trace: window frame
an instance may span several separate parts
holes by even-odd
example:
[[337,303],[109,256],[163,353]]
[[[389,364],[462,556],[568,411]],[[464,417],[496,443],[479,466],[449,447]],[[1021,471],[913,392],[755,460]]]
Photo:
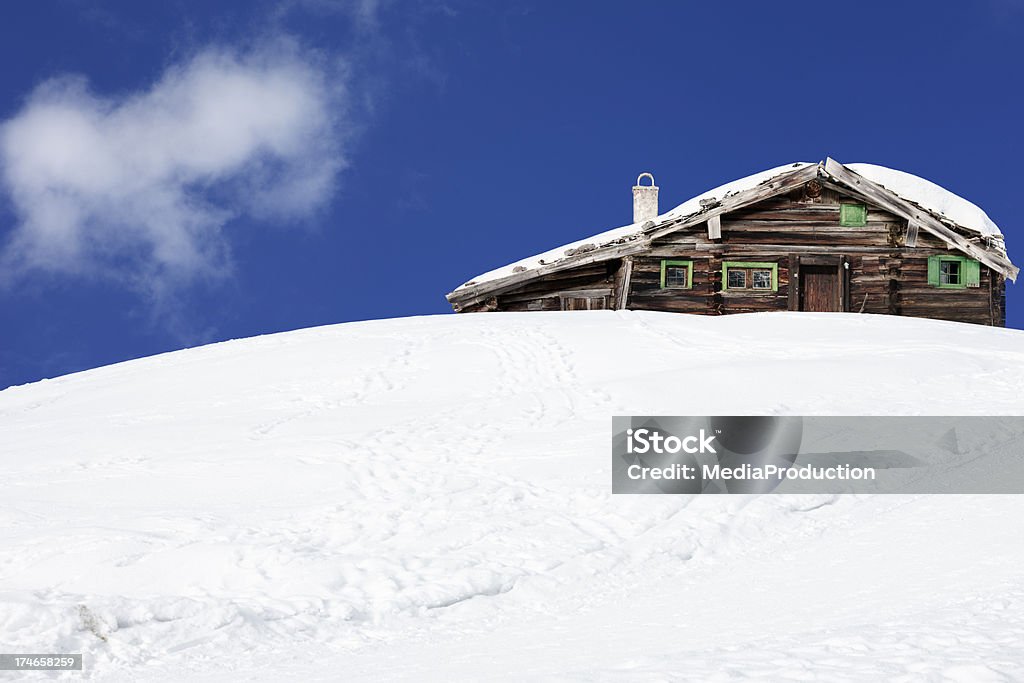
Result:
[[[662,259],[660,269],[660,288],[663,290],[688,290],[692,289],[693,272],[693,260],[682,260]],[[672,267],[686,267],[687,271],[687,283],[683,286],[666,284],[667,268]]]
[[[840,202],[840,220],[839,222],[841,227],[866,227],[868,208],[866,204],[854,202]],[[848,212],[855,209],[859,212],[856,218],[850,217]]]
[[[928,257],[928,267],[927,274],[929,286],[940,289],[952,290],[975,289],[980,287],[980,262],[967,256],[942,254]],[[942,262],[959,262],[960,276],[960,282],[956,284],[941,284],[941,266]]]
[[[762,294],[777,293],[779,288],[778,269],[778,262],[770,262],[728,261],[723,261],[721,285],[723,292],[730,292],[746,294]],[[730,269],[757,270],[771,270],[771,288],[752,288],[753,280],[752,274],[746,278],[748,286],[744,288],[729,288],[728,283],[728,273]]]

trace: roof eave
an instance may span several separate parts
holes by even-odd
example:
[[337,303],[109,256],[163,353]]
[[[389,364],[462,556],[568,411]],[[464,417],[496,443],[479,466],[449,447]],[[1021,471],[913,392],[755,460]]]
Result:
[[564,258],[554,262],[475,285],[463,286],[446,295],[446,299],[452,304],[461,307],[471,306],[501,293],[522,283],[550,273],[557,272],[564,269],[625,256],[643,251],[650,244],[650,240],[644,237],[642,232],[638,232],[617,242]]

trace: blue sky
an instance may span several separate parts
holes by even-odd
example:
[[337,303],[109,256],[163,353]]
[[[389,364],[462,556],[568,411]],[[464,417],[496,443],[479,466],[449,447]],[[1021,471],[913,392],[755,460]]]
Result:
[[[1019,220],[1024,2],[1009,0],[964,3],[678,2],[622,3],[350,2],[40,2],[5,5],[0,30],[0,109],[3,180],[0,197],[0,387],[212,341],[352,320],[449,312],[443,295],[477,273],[630,220],[630,187],[641,170],[655,173],[665,209],[722,182],[794,160],[867,161],[919,174],[980,204],[1003,229],[1012,259],[1024,262],[1024,231]],[[1022,297],[1009,286],[1009,325],[1024,327]]]

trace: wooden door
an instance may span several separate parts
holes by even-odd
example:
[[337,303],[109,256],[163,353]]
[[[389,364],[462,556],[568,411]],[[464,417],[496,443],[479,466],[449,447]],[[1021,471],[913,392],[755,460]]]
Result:
[[800,290],[800,310],[816,312],[835,312],[843,310],[841,296],[839,270],[836,266],[824,265],[801,265],[799,274]]

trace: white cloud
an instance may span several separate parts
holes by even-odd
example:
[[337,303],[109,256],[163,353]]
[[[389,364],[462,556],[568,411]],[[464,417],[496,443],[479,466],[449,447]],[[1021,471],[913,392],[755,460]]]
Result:
[[149,89],[109,98],[94,94],[83,77],[63,77],[43,83],[29,97],[24,107],[0,127],[0,161],[3,185],[18,219],[0,257],[0,267],[6,275],[42,271],[118,277],[152,290],[201,277],[216,277],[229,267],[229,251],[221,230],[233,218],[246,215],[276,223],[306,217],[331,199],[337,174],[345,165],[342,148],[349,129],[345,107],[344,72],[290,46],[281,44],[243,53],[212,48],[170,68]]

